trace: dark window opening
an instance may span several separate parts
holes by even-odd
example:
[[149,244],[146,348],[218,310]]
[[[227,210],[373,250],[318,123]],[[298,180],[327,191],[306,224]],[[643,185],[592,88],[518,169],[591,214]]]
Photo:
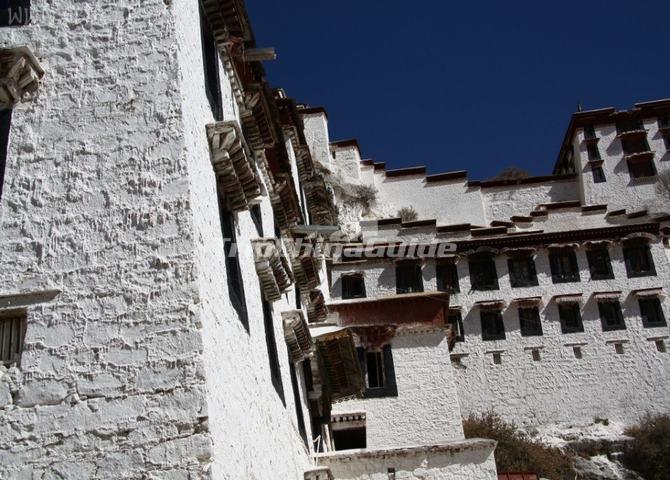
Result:
[[499,288],[496,268],[494,258],[492,255],[482,255],[478,256],[474,256],[469,258],[469,266],[471,281],[471,286],[472,290],[496,290]]
[[589,144],[588,143],[587,148],[588,159],[592,161],[595,160],[600,160],[601,158],[597,144]]
[[304,377],[306,391],[309,393],[314,391],[314,387],[311,366],[311,360],[308,358],[302,362],[303,374],[303,379]]
[[366,298],[366,292],[364,280],[363,276],[358,274],[343,275],[341,279],[342,285],[342,299]]
[[529,256],[525,257],[513,257],[508,259],[508,268],[510,276],[510,283],[513,288],[534,286],[538,286],[538,282],[535,265],[533,258]]
[[581,347],[577,346],[574,346],[573,349],[573,354],[576,359],[582,359],[583,357],[582,351]]
[[365,379],[366,390],[364,394],[364,398],[376,398],[394,396],[398,395],[392,351],[392,346],[389,344],[384,346],[381,350],[366,350],[362,347],[357,348],[358,357],[362,372]]
[[438,263],[436,267],[437,287],[438,291],[453,293],[460,292],[459,279],[456,265],[450,262],[448,263]]
[[502,314],[500,311],[481,311],[480,313],[482,333],[482,338],[484,341],[503,340],[506,338],[504,324]]
[[7,162],[7,155],[11,122],[12,110],[9,109],[0,111],[0,200],[2,196],[5,171]]
[[656,171],[653,160],[652,158],[637,158],[635,159],[629,159],[627,162],[629,173],[632,178],[641,178],[652,177],[656,175]]
[[239,261],[237,244],[233,214],[226,207],[223,199],[219,196],[219,210],[222,233],[224,241],[224,250],[228,292],[231,304],[237,313],[240,321],[248,333],[249,327],[243,281]]
[[622,138],[621,141],[623,151],[625,155],[629,155],[651,151],[646,138],[632,137],[634,138]]
[[580,278],[576,255],[575,251],[563,249],[565,250],[557,250],[550,253],[549,257],[553,283],[558,283],[579,282]]
[[219,121],[223,120],[223,104],[220,86],[219,67],[219,57],[214,37],[207,17],[201,5],[199,6],[201,30],[201,37],[203,61],[205,89],[208,100],[215,120]]
[[562,332],[564,334],[575,333],[579,333],[584,331],[579,304],[577,303],[567,303],[563,304],[559,304],[558,309]]
[[295,286],[295,305],[297,310],[300,310],[302,307],[301,293],[299,288],[296,284]]
[[268,302],[263,299],[262,304],[266,341],[272,383],[278,395],[285,405],[285,401],[283,387],[282,383],[280,365],[277,350],[277,346],[275,337],[273,317],[272,312],[272,308]]
[[251,218],[255,226],[257,232],[260,237],[264,237],[264,233],[262,219],[262,213],[260,205],[256,204],[251,207],[250,212]]
[[30,24],[31,18],[31,4],[30,0],[7,0],[0,3],[0,27],[7,27],[22,26]]
[[502,361],[501,353],[495,352],[492,356],[494,364],[499,365],[503,362]]
[[8,367],[13,364],[20,365],[21,354],[23,350],[26,327],[26,312],[22,311],[13,311],[3,312],[0,318],[0,363]]
[[364,426],[360,428],[340,429],[333,431],[333,438],[335,445],[335,450],[339,451],[341,450],[362,449],[366,448],[366,430]]
[[298,379],[295,366],[291,359],[289,357],[289,362],[290,374],[296,412],[296,416],[297,424],[300,435],[304,443],[308,448],[308,442],[302,402],[301,400]]
[[606,179],[603,168],[600,166],[596,166],[591,168],[592,172],[593,180],[594,183],[602,183],[606,182]]
[[639,304],[643,325],[645,328],[656,327],[662,327],[667,326],[661,303],[659,298],[648,298],[644,299],[639,299]]
[[670,129],[670,113],[665,115],[658,118],[658,127],[662,129]]
[[670,151],[670,137],[669,135],[665,135],[663,138],[666,150],[666,151]]
[[538,349],[532,349],[531,353],[532,355],[532,359],[537,362],[541,361],[541,357],[540,350]]
[[595,249],[587,250],[587,258],[589,266],[591,278],[593,280],[613,279],[614,277],[609,254],[607,248],[599,248]]
[[630,242],[624,245],[623,251],[628,278],[636,277],[651,276],[656,276],[655,267],[649,246],[648,244],[640,242]]
[[584,135],[586,139],[595,139],[596,137],[595,129],[593,125],[588,125],[584,126]]
[[643,124],[641,120],[636,118],[630,118],[622,120],[616,122],[617,133],[621,134],[622,133],[634,131],[644,130]]
[[603,331],[625,330],[626,326],[623,317],[619,301],[612,300],[610,301],[602,301],[598,302],[599,312]]
[[399,294],[419,292],[423,292],[423,284],[421,264],[417,263],[401,263],[396,265],[396,292]]
[[448,324],[451,328],[455,335],[455,342],[465,342],[464,334],[464,330],[462,316],[461,312],[455,310],[453,311],[449,311],[447,319]]
[[536,307],[520,307],[518,310],[520,325],[521,336],[542,336],[543,334],[542,326],[539,312],[539,308],[535,306]]
[[382,388],[385,386],[383,362],[383,355],[381,351],[374,351],[370,352],[366,352],[367,382],[367,388]]
[[616,343],[615,346],[615,350],[616,354],[624,354],[624,345],[621,343]]

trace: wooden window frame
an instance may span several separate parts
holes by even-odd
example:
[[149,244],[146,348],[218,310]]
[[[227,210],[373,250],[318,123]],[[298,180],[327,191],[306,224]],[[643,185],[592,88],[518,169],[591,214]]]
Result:
[[[528,307],[518,307],[518,312],[521,336],[543,336],[543,331],[541,317],[539,311],[539,307],[535,306]],[[530,327],[535,323],[535,329]],[[533,318],[531,318],[531,312]]]
[[[519,288],[530,287],[539,285],[534,258],[530,255],[526,255],[522,256],[513,256],[508,259],[508,269],[510,280],[510,284],[512,288]],[[519,270],[515,266],[525,261],[531,278],[525,279],[519,276]]]
[[14,310],[0,311],[0,364],[9,367],[13,365],[20,367],[22,353],[23,353],[27,323],[27,313],[25,309],[12,309]]
[[364,276],[360,273],[349,273],[341,276],[342,296],[343,300],[349,299],[366,298],[366,290]]
[[203,61],[204,85],[206,95],[214,117],[215,121],[223,121],[223,101],[220,82],[221,80],[219,69],[219,55],[212,29],[202,4],[199,1],[199,7],[201,34],[201,45]]
[[[584,326],[579,303],[562,303],[558,304],[558,313],[561,325],[561,330],[562,334],[583,333],[584,331]],[[569,313],[570,314],[576,314],[574,319],[578,322],[576,327],[568,327],[567,320],[572,320],[564,315]]]
[[[422,271],[422,266],[420,262],[401,262],[396,264],[395,268],[396,290],[396,294],[419,293],[424,291]],[[404,280],[401,282],[401,277]]]
[[[627,274],[628,278],[634,278],[650,276],[656,276],[656,272],[655,265],[651,251],[650,245],[646,242],[642,241],[637,241],[633,242],[625,243],[622,248]],[[633,260],[636,260],[633,256],[637,250],[640,256],[644,256],[649,268],[648,270],[641,270],[639,271],[634,269]]]
[[[597,248],[593,248],[586,251],[590,274],[592,280],[607,280],[614,279],[614,275],[611,263],[611,258],[609,254],[609,250],[605,247],[599,247]],[[607,272],[597,272],[596,269],[598,260],[597,255],[604,255],[605,259],[601,260],[607,265]]]
[[450,293],[460,293],[460,287],[457,265],[453,262],[438,262],[436,265],[436,276],[437,290],[440,291]]
[[[578,260],[577,262],[576,251],[573,249],[568,248],[564,249],[558,249],[549,252],[549,261],[553,284],[562,283],[575,283],[581,281]],[[570,272],[564,271],[564,262],[559,260],[566,255],[568,262],[570,265]]]
[[[479,254],[481,255],[471,256],[468,261],[471,285],[471,290],[482,291],[490,291],[499,289],[499,285],[497,269],[495,262],[495,256],[491,254]],[[490,278],[484,278],[488,276]]]
[[[391,344],[386,344],[380,349],[367,349],[363,347],[357,347],[357,352],[362,373],[365,380],[365,390],[363,396],[365,398],[398,397],[398,392]],[[367,357],[367,353],[377,353],[381,353],[384,384],[380,387],[369,387]]]
[[[638,306],[640,310],[640,314],[644,328],[667,327],[667,323],[660,299],[659,297],[652,297],[650,298],[642,298],[638,299]],[[649,315],[645,314],[651,310],[655,312],[656,320],[651,321],[648,319]]]

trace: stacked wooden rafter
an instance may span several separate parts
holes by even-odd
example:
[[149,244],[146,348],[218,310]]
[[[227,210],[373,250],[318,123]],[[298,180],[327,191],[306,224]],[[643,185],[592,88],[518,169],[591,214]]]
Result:
[[282,294],[286,292],[293,282],[293,279],[288,262],[282,252],[278,239],[261,239],[252,241],[255,260],[255,267],[260,280],[266,301],[273,302],[280,299]]
[[325,300],[322,291],[318,289],[314,289],[309,292],[309,299],[308,303],[307,308],[308,319],[310,323],[314,323],[321,322],[326,320],[327,314],[327,310]]
[[19,47],[12,49],[0,49],[0,109],[12,109],[18,102],[29,100],[38,89],[39,83],[45,72],[30,50],[26,47]]
[[201,2],[211,26],[216,41],[222,43],[228,42],[231,38],[249,40],[250,38],[250,33],[243,4],[241,0],[201,0]]
[[317,261],[313,255],[309,253],[301,253],[292,257],[291,262],[295,280],[301,291],[306,292],[317,288],[320,284],[319,272],[317,265]]
[[224,192],[229,203],[229,207],[234,211],[241,211],[249,209],[254,200],[261,196],[261,191],[258,177],[251,163],[251,159],[242,135],[236,122],[218,122],[206,125],[210,148],[212,164],[219,184]]
[[296,154],[297,166],[299,177],[302,183],[307,183],[312,178],[314,177],[315,173],[314,165],[308,147],[294,143],[293,147]]
[[284,335],[291,358],[293,362],[299,362],[310,355],[314,351],[315,345],[304,317],[302,311],[296,310],[294,311],[282,312]]
[[287,174],[276,174],[275,179],[274,191],[270,195],[271,202],[276,222],[280,230],[284,231],[297,224],[300,219],[300,211],[296,203],[294,196],[291,182]]
[[258,84],[251,84],[246,86],[245,93],[245,102],[246,108],[241,113],[241,117],[246,137],[251,148],[255,151],[263,150],[271,147],[275,145],[277,141],[277,137],[273,124],[269,105],[263,91],[263,87]]
[[332,206],[332,202],[324,180],[320,175],[314,175],[310,181],[303,184],[305,191],[307,206],[312,222],[321,225],[333,225],[337,221]]

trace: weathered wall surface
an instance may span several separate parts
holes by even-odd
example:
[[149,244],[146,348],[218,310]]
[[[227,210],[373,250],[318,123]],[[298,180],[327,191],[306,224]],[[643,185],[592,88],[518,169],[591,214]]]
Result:
[[116,2],[63,2],[34,4],[32,26],[3,30],[2,46],[28,45],[48,71],[37,99],[14,109],[5,185],[0,212],[0,291],[8,293],[58,287],[63,292],[51,303],[30,308],[21,368],[1,374],[0,385],[13,393],[0,418],[0,477],[7,478],[58,476],[65,478],[140,478],[150,472],[155,478],[204,475],[212,455],[211,438],[207,431],[207,407],[199,320],[193,309],[196,293],[188,168],[183,152],[173,16],[163,1]]
[[362,411],[366,412],[367,449],[378,449],[400,446],[427,445],[463,439],[462,424],[447,341],[444,330],[435,330],[421,333],[398,332],[391,343],[398,390],[398,397],[390,397],[350,400],[333,405],[333,413],[342,413]]
[[[249,331],[245,329],[229,301],[222,236],[215,181],[204,125],[215,121],[203,88],[193,88],[203,83],[203,68],[197,0],[189,0],[178,11],[178,54],[184,124],[185,152],[188,163],[197,270],[198,300],[193,309],[203,326],[203,358],[209,408],[209,425],[213,443],[212,476],[218,478],[292,479],[300,478],[309,461],[306,448],[298,433],[294,397],[290,380],[287,348],[285,343],[280,312],[295,309],[295,296],[292,291],[273,304],[274,330],[282,376],[281,395],[276,392],[271,380],[262,304],[263,296],[255,269],[251,240],[260,237],[248,210],[235,215],[236,233],[248,315]],[[239,120],[239,112],[230,82],[220,64],[221,87],[224,107],[224,121]],[[269,197],[264,196],[260,205],[264,236],[274,236],[274,222]],[[290,158],[294,159],[290,141],[286,141]],[[302,369],[298,367],[299,383],[302,387]],[[297,186],[297,172],[293,172]],[[303,417],[309,418],[306,409]]]
[[[278,343],[286,407],[271,385],[258,285],[250,250],[241,259],[250,317],[250,333],[244,331],[228,302],[216,192],[203,125],[212,120],[204,93],[196,0],[172,2],[154,1],[124,1],[39,3],[33,6],[33,26],[2,30],[1,46],[28,45],[48,72],[36,100],[15,108],[0,215],[0,293],[7,294],[58,287],[63,292],[52,302],[29,308],[25,347],[20,367],[0,374],[0,478],[150,478],[300,478],[308,457],[297,433],[286,352],[278,311],[290,305],[288,300],[275,305],[275,336]],[[238,216],[238,236],[246,240],[257,235],[247,212]],[[237,114],[225,76],[223,86],[226,119]],[[263,212],[266,231],[273,233],[270,205],[264,200]]]
[[432,445],[421,448],[396,449],[367,452],[363,450],[331,453],[319,456],[319,462],[329,466],[337,480],[388,480],[390,468],[395,470],[395,478],[410,480],[495,480],[497,476],[493,452],[495,441],[473,439],[442,445]]
[[572,179],[533,184],[499,187],[488,187],[481,190],[488,225],[493,220],[508,221],[513,215],[528,215],[540,204],[556,202],[579,200],[579,194],[576,180]]

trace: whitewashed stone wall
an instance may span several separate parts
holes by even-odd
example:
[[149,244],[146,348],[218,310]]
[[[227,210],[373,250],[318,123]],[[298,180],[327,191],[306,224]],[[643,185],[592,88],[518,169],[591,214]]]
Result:
[[487,225],[493,220],[508,221],[513,215],[528,215],[541,204],[546,203],[580,200],[576,179],[567,179],[531,184],[495,187],[487,187],[482,189],[482,197],[486,214]]
[[[286,407],[271,387],[259,290],[250,251],[243,252],[241,259],[251,331],[244,331],[228,301],[215,189],[204,127],[212,118],[204,93],[197,0],[159,1],[124,1],[35,3],[32,26],[2,30],[1,46],[29,45],[48,72],[37,99],[15,108],[0,215],[0,291],[4,294],[58,287],[62,292],[53,302],[29,308],[25,350],[20,367],[0,374],[0,478],[300,478],[309,458],[298,434],[279,311],[293,305],[292,296],[275,304],[275,325]],[[257,235],[247,212],[238,216],[237,233],[242,243]],[[225,75],[223,85],[226,119],[238,116]],[[266,232],[273,234],[270,205],[264,198],[263,213]]]
[[[533,425],[566,422],[589,422],[598,417],[631,423],[647,412],[667,412],[670,408],[670,354],[658,352],[654,341],[661,337],[668,341],[669,327],[643,328],[638,303],[631,292],[638,289],[669,287],[670,265],[662,242],[655,242],[650,246],[658,275],[628,279],[620,244],[612,245],[609,250],[615,279],[591,281],[585,250],[581,248],[576,252],[582,282],[576,283],[552,284],[547,250],[538,250],[534,256],[539,283],[538,287],[510,288],[506,254],[495,256],[500,290],[488,291],[471,291],[467,257],[457,262],[460,293],[450,296],[450,305],[462,307],[465,342],[457,342],[453,354],[465,356],[453,368],[463,415],[480,413],[492,409],[509,419],[522,424]],[[347,268],[346,263],[333,268],[333,297],[341,297],[341,275],[348,270],[363,272],[368,297],[395,295],[395,268],[393,264],[373,263]],[[506,334],[506,340],[482,341],[480,313],[474,303],[487,300],[503,300],[508,304],[503,312]],[[554,295],[583,293],[582,316],[585,332],[562,335],[556,302],[551,300]],[[623,291],[621,303],[627,330],[603,332],[594,292]],[[517,307],[509,304],[513,298],[541,296],[543,301],[540,311],[544,335],[540,337],[521,337]],[[428,260],[423,268],[424,291],[437,289],[434,263]],[[583,359],[575,359],[571,346],[582,342]],[[616,353],[612,341],[625,341],[623,356]],[[532,361],[531,348],[540,348],[541,362]],[[502,352],[502,365],[493,364],[493,352]],[[670,310],[666,299],[661,299],[666,319],[670,319]]]
[[317,112],[319,113],[302,114],[301,117],[303,121],[305,138],[311,153],[314,160],[326,167],[331,167],[331,156],[329,144],[330,144],[328,128],[328,120],[325,112]]
[[497,480],[497,475],[493,452],[495,442],[490,440],[473,439],[442,445],[432,445],[416,448],[401,448],[372,451],[363,450],[331,453],[318,456],[318,461],[330,467],[336,479],[341,480],[388,480],[391,468],[398,480]]
[[[630,176],[620,141],[617,137],[616,124],[594,126],[596,135],[599,139],[598,148],[603,162],[602,166],[607,182],[594,183],[591,169],[588,165],[588,156],[583,129],[578,129],[573,142],[573,146],[575,154],[575,166],[581,176],[584,192],[584,200],[586,204],[607,204],[611,210],[625,208],[629,211],[634,211],[646,208],[667,211],[670,206],[666,202],[662,202],[655,189],[656,177],[635,179]],[[647,140],[651,149],[655,153],[654,162],[657,172],[667,171],[670,167],[670,155],[667,151],[656,118],[648,118],[643,121],[644,127],[647,131]]]
[[463,439],[463,429],[447,341],[444,329],[423,332],[398,332],[391,342],[398,392],[398,397],[389,397],[351,400],[338,403],[333,406],[333,414],[366,411],[366,432],[367,448],[373,450],[401,446],[428,445]]

